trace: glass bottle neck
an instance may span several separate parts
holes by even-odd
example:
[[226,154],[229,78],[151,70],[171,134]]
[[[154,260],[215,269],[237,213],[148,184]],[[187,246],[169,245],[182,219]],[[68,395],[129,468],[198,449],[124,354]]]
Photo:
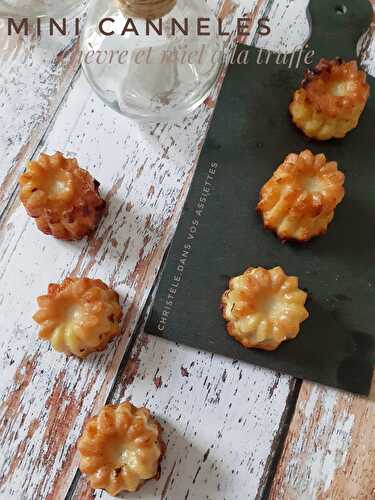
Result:
[[176,0],[117,0],[118,6],[126,16],[138,18],[149,19],[149,20],[161,18],[170,12],[174,8],[176,4]]

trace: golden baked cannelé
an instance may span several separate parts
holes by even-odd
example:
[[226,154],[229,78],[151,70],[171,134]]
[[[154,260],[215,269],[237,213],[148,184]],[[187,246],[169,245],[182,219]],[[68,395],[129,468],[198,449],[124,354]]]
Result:
[[109,405],[104,407],[98,415],[89,419],[78,442],[78,448],[80,455],[80,463],[79,467],[82,473],[86,475],[92,488],[105,490],[113,496],[123,491],[133,492],[139,489],[145,481],[160,476],[160,464],[165,451],[165,446],[161,438],[162,430],[161,426],[151,415],[147,408],[137,408],[127,401],[118,405]]
[[301,88],[296,91],[289,108],[294,124],[303,131],[306,136],[320,140],[327,140],[333,138],[342,138],[351,130],[355,128],[364,109],[370,93],[369,86],[366,81],[366,74],[358,68],[356,61],[345,62],[338,58],[333,60],[321,59],[318,65],[306,72]]
[[280,266],[269,270],[260,267],[256,268],[249,267],[242,275],[232,278],[229,283],[229,289],[222,295],[222,304],[223,316],[227,322],[227,332],[246,348],[256,348],[270,351],[276,349],[284,341],[295,338],[299,332],[301,323],[308,318],[309,314],[304,306],[307,297],[307,293],[298,288],[298,279],[286,275]]
[[81,278],[66,278],[62,284],[49,284],[48,293],[37,298],[39,309],[32,318],[40,325],[39,337],[50,342],[52,346],[56,351],[74,355],[81,358],[85,358],[90,353],[104,350],[107,344],[115,337],[120,334],[121,309],[118,294],[99,279]]
[[65,158],[60,152],[53,155],[41,154],[38,160],[28,162],[26,171],[19,178],[21,200],[24,205],[29,216],[35,218],[38,228],[44,233],[63,240],[80,240],[96,228],[105,210],[106,204],[98,193],[99,183],[87,172],[79,167],[76,159]]
[[309,149],[297,154],[289,154],[262,188],[260,192],[260,200],[256,209],[262,214],[264,225],[275,232],[281,240],[292,239],[302,241],[307,241],[313,237],[325,233],[334,216],[334,210],[344,197],[345,192],[344,187],[345,175],[338,169],[335,161],[327,161],[324,154],[314,155]]

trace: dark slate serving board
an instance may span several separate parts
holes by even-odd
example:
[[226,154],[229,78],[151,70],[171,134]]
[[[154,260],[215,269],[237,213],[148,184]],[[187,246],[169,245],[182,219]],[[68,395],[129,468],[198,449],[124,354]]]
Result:
[[[304,66],[296,70],[272,63],[265,65],[256,65],[257,49],[239,46],[238,50],[249,50],[249,65],[232,65],[225,80],[190,192],[169,254],[146,330],[150,333],[184,344],[354,392],[368,395],[373,372],[375,344],[375,177],[373,150],[375,143],[375,81],[369,76],[372,94],[358,127],[342,140],[319,142],[308,140],[291,122],[288,112],[288,105],[303,76]],[[269,231],[264,229],[255,209],[261,187],[288,153],[301,151],[306,148],[325,153],[329,160],[337,160],[346,177],[346,196],[325,236],[313,240],[307,244],[283,244]],[[307,306],[311,317],[303,323],[299,336],[273,352],[245,349],[228,335],[219,308],[220,299],[230,277],[240,274],[249,266],[273,267],[280,264],[288,274],[299,276],[301,287],[309,292]],[[335,0],[312,0],[310,7],[312,34],[309,45],[316,50],[315,63],[322,57],[340,56],[346,59],[355,57],[356,41],[369,25],[371,16],[371,5],[365,0],[346,2],[347,13],[343,15]]]

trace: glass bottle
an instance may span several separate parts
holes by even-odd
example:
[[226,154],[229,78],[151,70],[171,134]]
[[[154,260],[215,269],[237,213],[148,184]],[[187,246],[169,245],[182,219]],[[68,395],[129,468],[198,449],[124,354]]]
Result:
[[192,111],[205,100],[217,79],[222,67],[224,42],[218,31],[218,22],[203,0],[92,0],[88,12],[88,16],[83,38],[82,59],[83,68],[88,80],[96,92],[109,106],[126,116],[142,120],[160,121],[178,117]]
[[64,17],[68,19],[82,14],[87,5],[87,0],[62,0],[0,0],[0,18],[13,18],[17,20],[24,18],[41,18],[42,20],[52,18],[57,20]]

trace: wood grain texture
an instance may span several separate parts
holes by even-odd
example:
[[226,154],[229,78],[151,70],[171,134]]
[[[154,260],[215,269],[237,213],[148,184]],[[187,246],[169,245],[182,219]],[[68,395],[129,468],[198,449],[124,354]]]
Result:
[[[61,150],[68,155],[73,155],[102,183],[101,190],[108,203],[108,213],[93,237],[78,243],[63,243],[40,234],[15,197],[7,204],[0,223],[0,316],[3,320],[1,340],[1,366],[4,377],[0,379],[1,407],[0,443],[4,451],[0,458],[1,496],[8,497],[57,499],[64,497],[76,472],[77,462],[75,443],[87,416],[96,412],[105,402],[132,333],[179,217],[211,115],[216,96],[215,92],[204,106],[183,121],[170,124],[140,125],[113,113],[99,101],[79,73],[60,110],[36,152]],[[36,327],[30,318],[36,307],[35,297],[44,292],[51,281],[60,281],[68,274],[90,275],[103,279],[119,292],[125,312],[122,337],[102,354],[92,356],[84,362],[55,353],[36,337]],[[254,453],[253,472],[249,479],[255,492],[265,466],[263,462],[271,453],[271,441],[285,410],[289,382],[287,378],[274,387],[274,411],[267,439],[259,427],[257,432],[266,442],[266,447]],[[272,391],[276,376],[263,370],[261,388],[255,392],[253,402],[260,401],[256,413],[266,419],[268,411],[263,411],[265,387]],[[217,430],[222,426],[220,415],[225,413],[229,402],[222,398],[217,405],[217,416],[210,425]],[[243,431],[240,423],[234,432],[253,433],[254,417]],[[262,12],[259,1],[247,6],[246,13]],[[13,191],[7,179],[1,184],[8,200]],[[22,112],[28,117],[27,104],[12,111],[14,119]],[[246,366],[246,380],[251,380],[257,369]],[[227,367],[228,378],[235,380],[237,367]],[[241,455],[248,453],[247,441],[241,441]],[[196,407],[191,420],[198,419],[200,408]],[[190,388],[181,398],[191,399]],[[17,93],[19,84],[15,80],[13,93]],[[133,392],[141,382],[136,378]],[[179,415],[174,412],[170,417],[170,422]],[[135,365],[131,362],[127,369],[131,371]],[[184,347],[177,350],[183,355]]]
[[296,411],[287,438],[283,454],[276,473],[271,492],[270,498],[277,500],[329,499],[334,500],[369,500],[375,498],[375,478],[373,473],[375,466],[375,402],[305,382],[302,386]]
[[[162,465],[162,473],[159,481],[150,481],[138,493],[125,495],[127,499],[200,500],[217,500],[222,499],[241,500],[261,497],[264,484],[264,476],[268,471],[269,459],[278,443],[280,424],[284,410],[280,402],[285,402],[294,383],[291,379],[239,362],[181,347],[161,339],[142,335],[137,342],[131,360],[119,377],[112,401],[116,403],[129,398],[137,405],[147,405],[162,424],[167,445],[167,453]],[[82,477],[74,494],[73,500],[103,499],[110,500],[111,496],[101,491],[93,492]]]
[[0,131],[0,156],[1,160],[0,179],[0,217],[16,187],[18,176],[23,169],[26,161],[30,158],[47,129],[77,69],[79,62],[79,40],[74,34],[74,30],[70,24],[69,35],[38,38],[31,33],[27,36],[16,35],[8,36],[7,31],[7,24],[5,20],[0,19]]
[[[102,190],[109,207],[107,215],[93,237],[88,240],[73,244],[59,242],[38,232],[33,221],[26,217],[24,209],[16,198],[0,222],[0,277],[2,285],[0,295],[0,316],[4,319],[2,333],[2,367],[6,377],[1,380],[2,412],[1,442],[6,452],[2,457],[1,473],[5,484],[5,494],[12,494],[13,488],[33,498],[56,497],[66,488],[75,472],[73,445],[86,414],[94,409],[95,401],[103,402],[120,363],[127,343],[159,266],[183,202],[194,166],[196,151],[209,119],[209,113],[203,109],[200,114],[172,127],[160,126],[145,129],[110,112],[93,96],[84,79],[80,77],[58,117],[44,149],[50,151],[58,149],[74,154],[102,183]],[[59,281],[70,273],[101,278],[119,292],[125,313],[122,337],[106,351],[83,362],[54,353],[36,338],[36,329],[31,319],[36,306],[34,298],[46,290],[49,281]],[[38,431],[29,436],[29,428],[38,420]],[[180,140],[175,140],[180,131]]]

